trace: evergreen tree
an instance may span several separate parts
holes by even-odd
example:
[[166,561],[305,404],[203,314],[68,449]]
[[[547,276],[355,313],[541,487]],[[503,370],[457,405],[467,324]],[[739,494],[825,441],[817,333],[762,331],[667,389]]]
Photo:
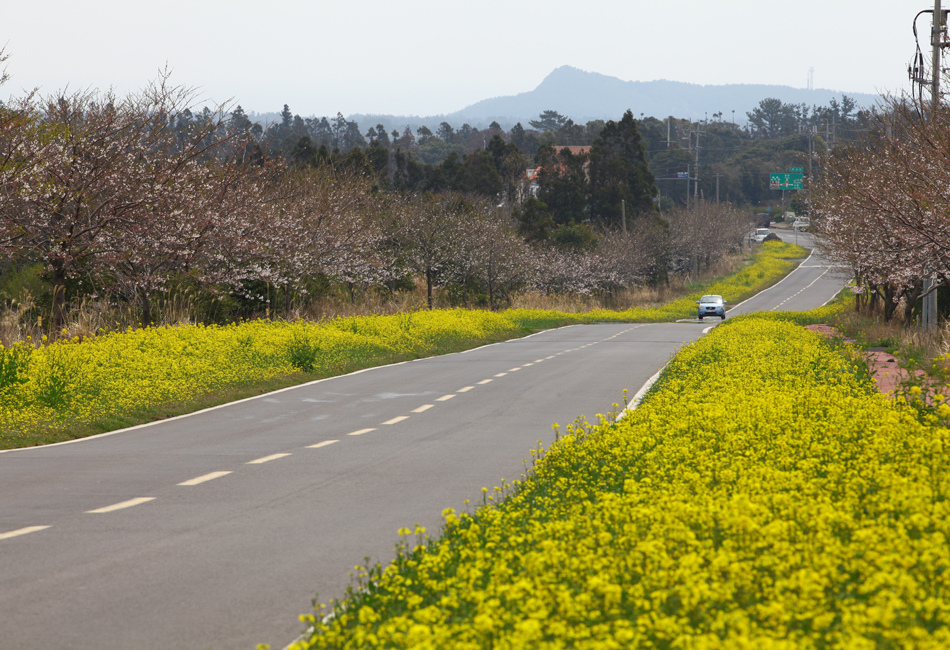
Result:
[[624,202],[628,218],[652,212],[656,210],[653,200],[657,193],[654,177],[647,165],[644,148],[632,111],[627,110],[620,122],[608,121],[598,138],[593,142],[590,153],[590,212],[593,217],[607,224],[620,225]]
[[479,150],[464,157],[460,172],[456,177],[454,189],[462,192],[479,194],[496,199],[503,189],[503,183],[491,154],[484,150]]
[[586,201],[587,187],[585,171],[586,155],[575,156],[567,149],[558,150],[551,145],[542,145],[535,158],[538,169],[539,199],[548,206],[552,217],[558,224],[567,224],[584,221],[587,217]]
[[529,124],[535,129],[542,132],[556,132],[567,124],[570,119],[554,110],[545,110],[539,115],[539,119],[530,121]]
[[536,198],[530,197],[524,201],[520,208],[515,208],[513,215],[518,224],[518,232],[528,243],[539,243],[546,242],[550,239],[551,233],[557,225],[551,217],[547,205]]

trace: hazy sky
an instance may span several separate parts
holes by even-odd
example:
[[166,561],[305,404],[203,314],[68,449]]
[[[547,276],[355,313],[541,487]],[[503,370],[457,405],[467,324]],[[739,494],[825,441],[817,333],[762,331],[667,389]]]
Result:
[[[167,64],[176,83],[196,87],[208,103],[232,100],[249,111],[276,112],[286,103],[300,116],[363,113],[431,115],[453,112],[482,99],[533,90],[554,68],[565,64],[631,81],[665,79],[702,84],[767,83],[806,88],[811,67],[815,87],[847,92],[899,92],[907,86],[906,68],[914,53],[913,20],[918,11],[934,7],[928,0],[679,0],[285,0],[281,2],[201,0],[150,2],[139,0],[10,0],[3,9],[0,39],[10,57],[6,67],[12,78],[0,92],[3,98],[38,86],[43,94],[63,89],[112,88],[121,94],[140,88]],[[929,14],[917,22],[925,53],[929,47]]]

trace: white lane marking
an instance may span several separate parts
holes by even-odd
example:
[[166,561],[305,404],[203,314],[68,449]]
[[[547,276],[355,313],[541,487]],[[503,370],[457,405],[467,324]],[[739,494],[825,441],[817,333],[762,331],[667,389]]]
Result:
[[43,530],[50,528],[50,526],[31,526],[0,534],[0,540],[7,539]]
[[453,394],[448,394],[443,396],[436,399],[436,401],[446,401],[451,399],[455,397],[457,395]]
[[553,355],[546,357],[545,360],[549,360],[555,358],[556,355]]
[[260,464],[264,463],[291,455],[290,453],[278,453],[247,462],[246,464]]
[[814,249],[811,249],[806,259],[797,267],[772,286],[766,288],[743,301],[732,306],[729,310],[730,311],[759,296],[773,289],[784,282],[790,277],[793,276],[801,265],[807,263],[811,258],[814,253]]
[[493,381],[493,379],[486,379],[478,382],[476,383],[479,385],[483,385],[489,383]]
[[522,367],[529,367],[534,365],[533,361],[528,363],[524,363]]
[[193,479],[179,483],[178,486],[193,486],[225,476],[231,473],[231,471],[217,471],[197,477]]
[[646,383],[640,388],[627,405],[616,417],[616,421],[621,420],[637,408],[645,395],[659,378],[669,362],[667,362],[664,366],[648,379]]
[[775,311],[787,302],[793,298],[797,296],[812,286],[826,274],[831,271],[833,267],[828,267],[825,271],[821,273],[818,277],[806,286],[801,289],[796,293],[789,297],[784,300],[775,307],[773,307],[771,311]]
[[519,367],[514,367],[516,368],[509,369],[508,373],[509,372],[516,372],[523,368]]
[[473,386],[467,386],[462,388],[461,388],[456,391],[458,393],[462,393],[467,392],[473,389],[475,387]]
[[371,432],[377,430],[374,428],[366,428],[359,430],[355,431],[348,434],[346,435],[352,436],[356,436]]
[[[201,415],[214,410],[229,408],[239,404],[272,396],[276,394],[311,387],[321,383],[334,381],[360,374],[388,369],[398,366],[427,361],[438,355],[366,368],[337,376],[319,379],[304,383],[279,389],[266,394],[249,397],[169,418],[150,422],[103,433],[45,445],[10,449],[0,449],[0,454],[13,453],[34,453],[40,450],[71,444],[88,443],[96,439],[130,432],[136,430],[161,425],[165,425],[173,421]],[[463,354],[490,347],[520,342],[538,336],[548,334],[555,330],[566,331],[573,328],[586,327],[588,326],[579,324],[558,328],[546,329],[527,336],[510,339],[496,343],[489,344],[456,353],[452,353],[439,356],[450,357],[454,354]]]
[[403,421],[409,418],[409,416],[398,416],[382,423],[384,425],[392,425]]
[[421,406],[411,411],[414,413],[421,413],[425,411],[434,407],[434,405],[432,404],[428,404]]
[[96,514],[107,513],[135,506],[154,500],[156,497],[141,497],[139,498],[135,498],[122,502],[90,511],[86,511],[87,514]]
[[534,361],[535,364],[543,362],[546,359],[539,359]]
[[509,373],[505,372],[501,372],[494,375],[494,377],[502,377],[507,375]]
[[314,448],[312,449],[320,448],[339,442],[339,440],[328,440],[308,446],[308,448]]

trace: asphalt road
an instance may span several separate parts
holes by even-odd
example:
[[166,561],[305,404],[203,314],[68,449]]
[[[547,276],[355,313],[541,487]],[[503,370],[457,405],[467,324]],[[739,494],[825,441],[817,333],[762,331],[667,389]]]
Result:
[[[581,414],[592,420],[611,411],[626,387],[633,395],[680,346],[701,336],[709,321],[653,325],[609,324],[568,327],[466,352],[373,369],[289,389],[180,418],[69,443],[0,453],[0,649],[41,647],[94,649],[248,649],[261,642],[281,649],[304,629],[295,616],[308,612],[315,594],[321,602],[342,595],[356,563],[391,560],[399,528],[420,524],[437,535],[443,508],[466,509],[465,500],[480,501],[483,488],[519,478],[530,464],[530,449],[553,440],[552,423],[568,424]],[[782,283],[733,309],[732,314],[757,309],[806,309],[824,304],[845,281],[814,256]]]

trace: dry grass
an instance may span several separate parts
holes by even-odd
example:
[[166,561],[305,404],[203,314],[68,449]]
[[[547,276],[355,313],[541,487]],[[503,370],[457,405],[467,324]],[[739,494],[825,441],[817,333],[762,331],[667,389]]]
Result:
[[944,322],[939,329],[933,332],[925,332],[917,328],[906,328],[897,320],[887,322],[878,314],[866,314],[850,311],[839,315],[834,324],[842,333],[866,346],[883,348],[915,367],[926,369],[931,368],[935,359],[950,353],[950,322]]

